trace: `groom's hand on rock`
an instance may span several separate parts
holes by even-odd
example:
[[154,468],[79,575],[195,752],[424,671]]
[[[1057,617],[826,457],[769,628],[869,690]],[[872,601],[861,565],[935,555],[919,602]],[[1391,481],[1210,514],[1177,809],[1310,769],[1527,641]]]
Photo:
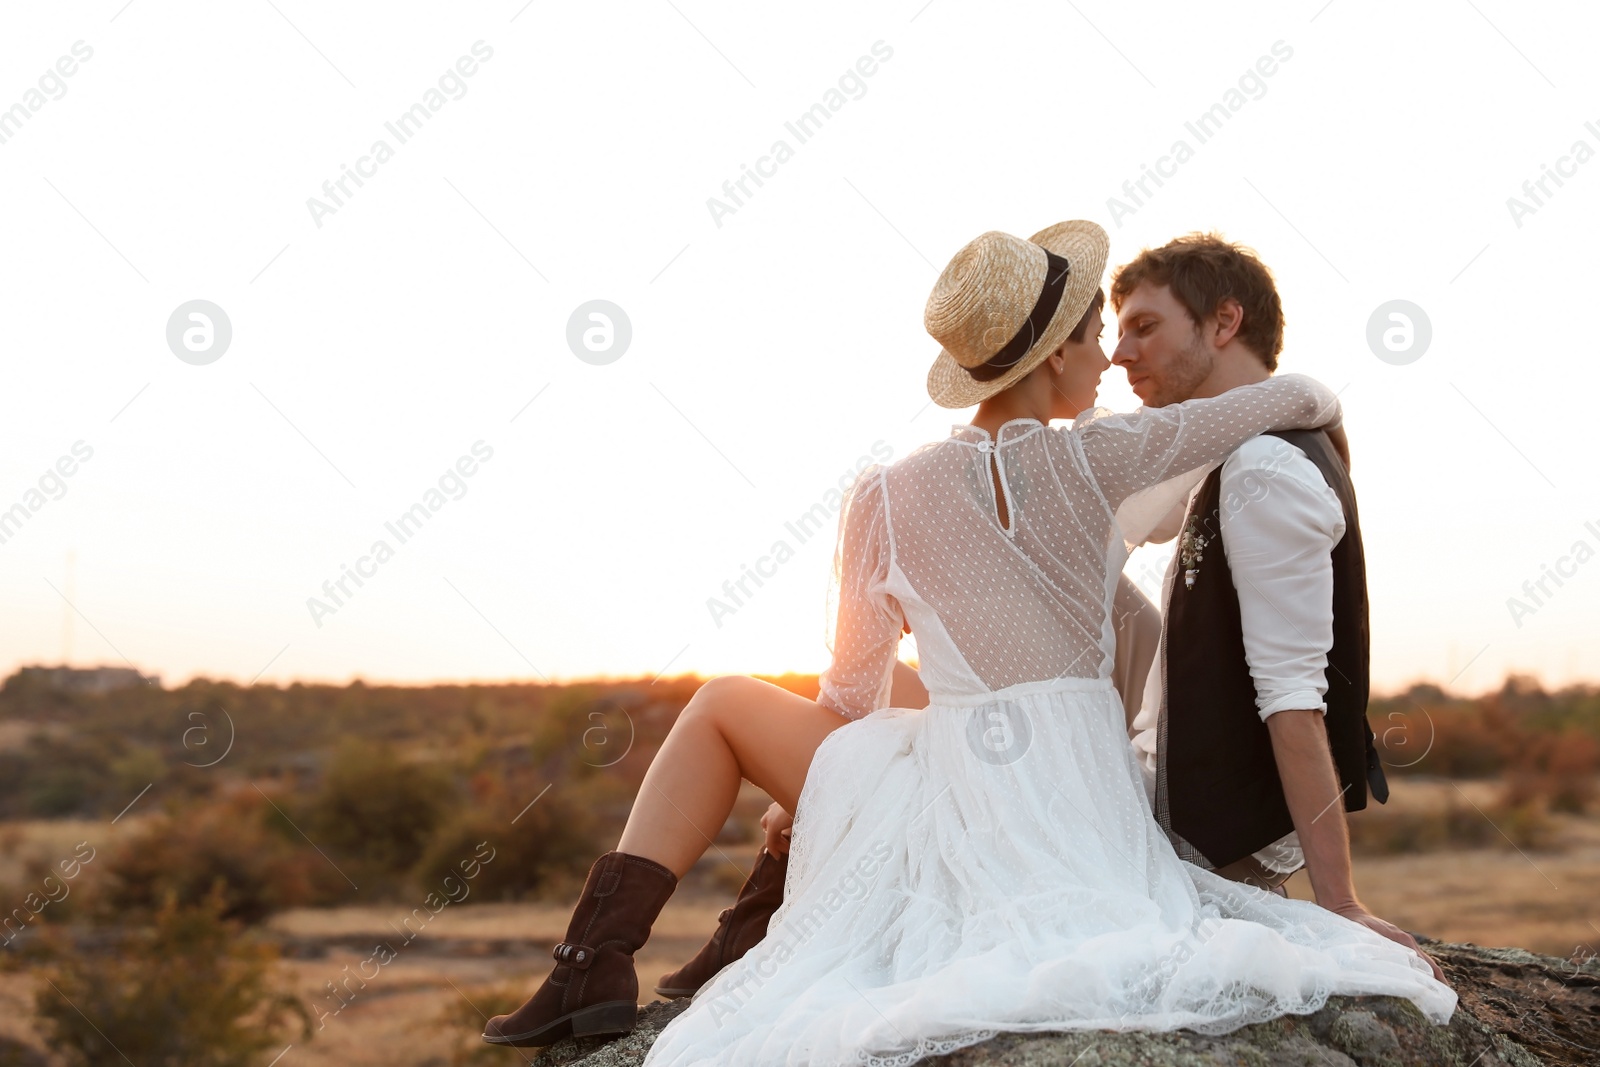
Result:
[[1352,902],[1330,909],[1336,913],[1412,950],[1428,963],[1438,981],[1445,982],[1445,976],[1438,964],[1422,950],[1416,940],[1404,930],[1370,913],[1359,902]]
[[765,834],[765,848],[776,856],[788,854],[790,841],[789,836],[793,821],[793,816],[778,804],[774,801],[759,822]]

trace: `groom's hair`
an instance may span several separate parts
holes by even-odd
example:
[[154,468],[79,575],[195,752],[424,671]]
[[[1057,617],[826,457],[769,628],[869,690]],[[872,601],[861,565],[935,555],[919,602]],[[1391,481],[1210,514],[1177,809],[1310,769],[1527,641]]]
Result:
[[1214,313],[1222,301],[1230,297],[1240,302],[1244,315],[1237,336],[1270,370],[1275,370],[1282,347],[1284,320],[1280,299],[1271,273],[1251,249],[1226,240],[1216,233],[1196,233],[1176,238],[1160,248],[1143,250],[1135,259],[1117,269],[1112,279],[1111,294],[1112,309],[1119,310],[1124,300],[1141,284],[1168,287],[1185,308],[1196,326]]

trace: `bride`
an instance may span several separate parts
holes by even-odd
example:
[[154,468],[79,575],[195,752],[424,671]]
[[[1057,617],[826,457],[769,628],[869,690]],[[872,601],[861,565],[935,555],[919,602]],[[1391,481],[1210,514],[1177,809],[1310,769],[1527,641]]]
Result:
[[[742,777],[794,814],[786,897],[760,943],[706,984],[652,1046],[646,1064],[908,1064],[1010,1031],[1188,1028],[1209,1034],[1321,1006],[1331,994],[1409,997],[1434,1023],[1448,1022],[1457,998],[1416,952],[1309,902],[1281,898],[1181,861],[1153,819],[1111,676],[1113,629],[1109,608],[1130,543],[1143,540],[1141,492],[1219,461],[1257,433],[1338,423],[1339,405],[1329,390],[1307,377],[1285,374],[1214,397],[1119,416],[1098,409],[1059,429],[1049,421],[1079,416],[1108,362],[1099,345],[1108,237],[1095,223],[1063,222],[1030,241],[990,231],[963,248],[939,277],[924,322],[943,347],[927,379],[932,399],[948,409],[980,405],[973,423],[859,477],[841,513],[833,658],[814,703],[753,678],[713,677],[689,701],[649,769],[617,847],[594,862],[549,976],[524,1006],[488,1021],[485,1041],[542,1046],[571,1035],[624,1033],[634,1026],[638,988],[632,958],[675,886],[726,822]],[[904,625],[915,633],[930,704],[919,711],[884,706]]]

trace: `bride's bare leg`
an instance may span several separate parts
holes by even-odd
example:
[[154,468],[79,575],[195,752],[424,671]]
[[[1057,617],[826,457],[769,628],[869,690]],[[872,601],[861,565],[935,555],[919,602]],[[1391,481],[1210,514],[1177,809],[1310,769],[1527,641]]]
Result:
[[792,813],[816,748],[827,734],[849,721],[831,710],[758,679],[724,675],[704,682],[680,715],[649,768],[616,850],[650,859],[682,877],[710,845],[731,812],[741,779],[748,779]]
[[490,1043],[520,1047],[547,1045],[566,1037],[628,1032],[636,1023],[638,986],[632,956],[648,939],[651,927],[681,878],[708,847],[732,809],[741,777],[751,781],[793,810],[820,741],[848,720],[825,708],[767,683],[743,677],[718,677],[702,685],[677,720],[648,771],[618,846],[595,861],[562,942],[553,950],[558,963],[538,990],[514,1012],[489,1019],[483,1037]]

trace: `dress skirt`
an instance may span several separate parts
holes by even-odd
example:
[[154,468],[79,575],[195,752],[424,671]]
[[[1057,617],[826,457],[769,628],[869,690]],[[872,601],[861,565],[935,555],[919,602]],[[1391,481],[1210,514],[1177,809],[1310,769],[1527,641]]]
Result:
[[646,1065],[906,1065],[1008,1032],[1090,1029],[1230,1031],[1246,1024],[1319,1010],[1330,995],[1386,994],[1410,999],[1433,1023],[1449,1022],[1457,997],[1414,952],[1310,902],[1289,899],[1230,881],[1179,859],[1152,816],[1116,693],[1106,679],[1058,679],[971,697],[936,695],[927,709],[884,709],[835,729],[817,750],[797,806],[784,903],[772,917],[765,940],[717,975],[658,1037]]

